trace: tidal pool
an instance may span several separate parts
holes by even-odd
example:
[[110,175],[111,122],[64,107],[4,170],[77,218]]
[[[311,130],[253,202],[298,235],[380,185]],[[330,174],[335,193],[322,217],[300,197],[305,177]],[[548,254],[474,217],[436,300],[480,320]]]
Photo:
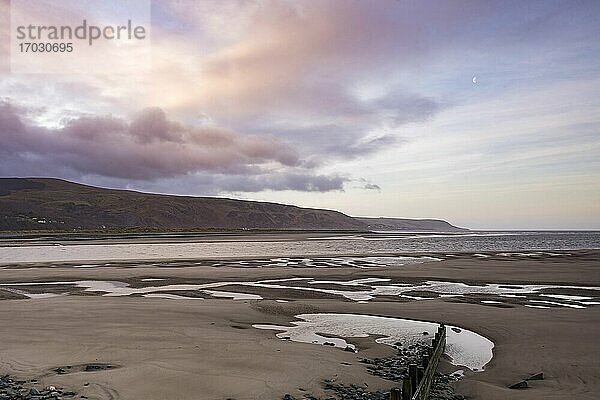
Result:
[[[48,282],[12,283],[0,284],[0,288],[15,291],[20,287],[19,293],[31,298],[51,297],[53,293],[35,294],[27,292],[27,286],[37,286],[70,285],[81,288],[89,292],[106,292],[105,296],[118,296],[141,295],[151,293],[173,291],[213,291],[213,297],[227,297],[236,300],[260,300],[267,296],[269,289],[323,293],[338,296],[361,303],[367,302],[379,296],[396,296],[415,301],[428,300],[436,298],[460,297],[467,295],[491,295],[494,299],[482,299],[481,304],[502,304],[501,298],[518,299],[530,305],[545,305],[575,309],[582,309],[599,304],[600,287],[553,285],[506,284],[490,283],[474,285],[459,282],[427,281],[418,284],[408,283],[391,283],[389,278],[366,278],[350,280],[319,280],[309,277],[305,278],[290,278],[247,281],[216,282],[200,284],[186,284],[158,285],[143,287],[131,287],[128,283],[117,281],[70,281]],[[598,292],[598,297],[542,293],[550,289],[559,290],[570,289]],[[265,289],[265,293],[261,295],[246,293],[238,288],[235,293],[225,289],[229,286],[239,286]],[[141,281],[161,281],[157,278],[146,278]],[[541,300],[535,296],[542,296],[549,300]],[[427,291],[431,296],[419,295]],[[212,289],[222,289],[222,293]]]
[[[279,338],[303,343],[322,344],[327,343],[341,349],[351,348],[355,349],[354,345],[348,342],[343,338],[362,337],[373,335],[384,336],[374,341],[391,346],[401,342],[402,347],[418,343],[429,343],[438,328],[439,324],[432,322],[358,314],[340,314],[320,313],[318,314],[303,314],[295,316],[302,321],[291,321],[292,326],[286,326],[262,324],[254,324],[253,328],[282,331],[275,336]],[[446,326],[447,340],[445,354],[449,356],[453,365],[466,367],[474,371],[481,371],[492,358],[494,343],[483,336],[471,331],[453,326]]]

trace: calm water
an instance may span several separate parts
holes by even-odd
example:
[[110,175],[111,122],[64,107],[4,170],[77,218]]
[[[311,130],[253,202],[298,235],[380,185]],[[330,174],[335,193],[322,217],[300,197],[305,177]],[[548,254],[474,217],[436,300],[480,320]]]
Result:
[[300,240],[288,240],[291,236],[283,234],[280,238],[272,238],[262,241],[247,241],[243,239],[222,241],[203,241],[199,238],[181,239],[177,242],[165,243],[107,243],[97,242],[93,244],[35,245],[0,247],[0,263],[103,260],[186,259],[203,259],[265,257],[278,257],[312,255],[391,254],[468,252],[475,253],[486,253],[596,249],[600,248],[600,232],[594,232],[483,232],[459,234],[428,234],[378,233],[308,238]]
[[[265,329],[283,331],[276,336],[282,339],[305,343],[322,344],[328,342],[339,348],[344,349],[349,346],[354,349],[356,347],[342,338],[365,337],[372,335],[382,336],[374,341],[392,346],[396,343],[401,342],[403,347],[417,343],[429,343],[438,326],[436,323],[406,319],[354,314],[324,314],[305,314],[296,316],[300,321],[294,321],[291,326],[285,326],[258,324],[252,326],[258,329]],[[484,366],[492,359],[494,343],[488,339],[474,332],[462,328],[447,326],[445,331],[447,335],[445,353],[450,357],[452,364],[459,366],[465,366],[472,370],[483,370]],[[429,332],[426,336],[422,332]]]

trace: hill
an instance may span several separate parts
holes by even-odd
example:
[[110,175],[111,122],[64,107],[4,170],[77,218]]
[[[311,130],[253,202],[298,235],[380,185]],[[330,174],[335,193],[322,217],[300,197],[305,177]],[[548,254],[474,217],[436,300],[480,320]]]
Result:
[[338,230],[361,231],[367,230],[426,231],[462,231],[467,229],[454,226],[445,221],[432,219],[376,218],[351,217],[338,211],[307,208],[275,203],[238,200],[226,198],[166,195],[142,193],[134,191],[100,188],[52,178],[0,178],[0,231],[138,229],[167,230],[210,229],[224,230],[245,229],[301,230]]
[[164,230],[193,229],[270,229],[293,230],[365,230],[365,224],[340,212],[329,210],[305,208],[274,203],[236,200],[225,198],[183,196],[150,194],[132,191],[100,188],[49,178],[0,178],[0,231],[47,230],[88,230],[122,228],[146,228]]
[[395,218],[378,218],[354,217],[359,221],[364,223],[369,230],[380,231],[418,231],[441,232],[447,232],[468,231],[468,229],[454,226],[446,221],[437,219],[417,219]]

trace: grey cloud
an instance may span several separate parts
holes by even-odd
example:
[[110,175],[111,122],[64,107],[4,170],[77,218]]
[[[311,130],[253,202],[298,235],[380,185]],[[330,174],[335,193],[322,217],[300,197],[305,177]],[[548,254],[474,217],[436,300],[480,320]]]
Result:
[[266,173],[249,176],[243,175],[212,174],[203,172],[177,177],[165,179],[159,179],[152,181],[137,181],[117,180],[108,178],[96,179],[88,182],[110,187],[125,187],[133,189],[158,193],[184,193],[200,195],[216,195],[226,193],[239,193],[243,192],[254,193],[267,190],[279,191],[286,190],[294,191],[315,192],[344,191],[346,185],[356,182],[358,188],[369,190],[380,190],[379,186],[363,178],[353,179],[347,176],[311,174],[310,171],[299,168],[291,170],[272,173]]
[[311,126],[304,128],[277,128],[278,135],[287,141],[294,144],[296,148],[301,149],[303,153],[307,154],[302,163],[303,167],[313,167],[327,162],[337,158],[351,159],[372,154],[387,148],[405,143],[406,139],[398,135],[388,134],[372,137],[368,136],[369,126],[358,126],[332,124]]
[[322,82],[317,82],[311,85],[304,83],[305,87],[279,101],[280,104],[286,104],[289,109],[296,107],[296,111],[302,112],[307,115],[318,116],[325,115],[329,118],[345,119],[364,124],[373,124],[385,120],[398,124],[426,121],[449,105],[430,97],[407,92],[401,88],[393,88],[386,95],[372,100],[362,100],[347,92],[345,88],[338,84],[333,84]]
[[[398,89],[383,97],[368,101],[362,101],[350,96],[343,96],[340,92],[324,90],[332,97],[337,96],[335,101],[323,101],[318,108],[330,116],[335,122],[327,124],[306,124],[307,120],[302,119],[299,127],[294,119],[285,122],[290,125],[284,126],[278,125],[272,126],[269,120],[253,124],[241,119],[236,125],[239,130],[254,132],[260,132],[268,128],[275,134],[312,156],[305,161],[305,166],[325,162],[337,157],[352,158],[372,154],[388,147],[402,144],[406,141],[400,134],[402,127],[407,124],[427,121],[449,106],[449,104],[429,97],[405,93]],[[384,133],[377,135],[372,133],[383,126],[386,128]]]
[[260,175],[247,177],[236,176],[222,176],[215,179],[213,183],[215,186],[226,192],[259,192],[265,190],[276,190],[274,191],[288,190],[314,192],[343,191],[345,183],[351,180],[349,178],[340,176],[314,175],[301,171],[296,172],[290,172]]
[[348,156],[355,156],[362,155],[375,152],[380,150],[386,147],[394,145],[402,141],[398,137],[390,135],[385,135],[379,137],[373,138],[369,138],[361,140],[344,149],[342,149],[342,153]]
[[381,187],[379,185],[370,183],[366,183],[363,187],[363,189],[370,190],[375,190],[380,191],[381,189]]
[[129,187],[167,192],[177,182],[193,182],[203,188],[203,193],[238,192],[255,192],[266,190],[328,191],[342,189],[349,178],[315,174],[312,170],[302,167],[298,153],[287,143],[270,135],[244,135],[226,129],[213,127],[189,127],[170,120],[160,108],[145,109],[130,121],[108,116],[82,116],[71,121],[64,128],[52,129],[36,126],[23,117],[28,111],[4,102],[0,107],[0,137],[2,141],[0,167],[0,175],[56,176],[116,187]]
[[282,141],[266,135],[245,135],[219,128],[205,127],[198,128],[183,126],[167,119],[161,109],[146,109],[130,122],[110,116],[86,116],[73,120],[62,129],[49,129],[29,124],[22,119],[18,109],[5,103],[0,109],[0,132],[3,152],[12,152],[26,157],[35,156],[42,162],[57,162],[83,174],[94,174],[104,176],[137,179],[148,179],[192,173],[196,171],[206,171],[240,173],[251,171],[271,163],[285,167],[292,167],[299,164],[299,157],[295,150]]
[[367,190],[372,190],[381,191],[381,187],[378,185],[371,182],[364,178],[359,178],[355,180],[360,184],[359,188]]
[[390,120],[399,125],[407,123],[418,122],[422,122],[428,120],[447,107],[449,105],[429,97],[414,95],[410,95],[400,92],[396,92],[375,101],[368,105],[371,109],[390,118]]
[[[70,176],[66,170],[63,177],[70,179],[76,179],[84,183],[105,187],[124,188],[155,193],[183,193],[191,195],[220,195],[230,193],[255,193],[267,190],[278,191],[288,190],[293,191],[323,192],[336,191],[343,191],[345,185],[352,180],[342,176],[313,174],[309,171],[297,169],[272,173],[266,173],[254,175],[240,175],[214,174],[207,172],[199,172],[192,174],[152,180],[136,180],[97,176]],[[2,168],[2,160],[0,160],[0,172]],[[23,176],[28,176],[32,173],[24,173]]]

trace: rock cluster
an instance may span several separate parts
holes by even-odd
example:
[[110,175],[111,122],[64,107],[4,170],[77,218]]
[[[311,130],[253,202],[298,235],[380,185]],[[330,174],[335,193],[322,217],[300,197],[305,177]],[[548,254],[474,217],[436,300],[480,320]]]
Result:
[[379,391],[371,392],[365,388],[358,385],[352,384],[349,385],[339,384],[331,382],[332,383],[325,383],[325,389],[333,391],[337,397],[331,399],[365,400],[387,400],[390,396],[389,392],[383,392]]
[[[0,400],[60,400],[64,398],[69,398],[75,396],[76,393],[62,390],[53,386],[49,386],[45,388],[37,388],[27,385],[26,381],[14,379],[7,375],[0,376]],[[37,381],[33,380],[29,383],[34,383]]]
[[464,396],[455,393],[454,389],[451,384],[453,382],[457,380],[457,378],[451,375],[436,373],[434,377],[434,380],[430,390],[429,396],[429,400],[463,400]]
[[421,365],[423,356],[427,351],[427,347],[423,344],[412,344],[404,348],[400,343],[396,343],[395,348],[398,350],[396,355],[384,358],[364,359],[359,360],[363,363],[367,365],[367,370],[372,374],[391,381],[397,382],[408,377],[408,366],[411,364]]
[[[395,343],[397,354],[385,358],[363,359],[359,361],[366,365],[367,370],[372,374],[390,381],[399,382],[408,377],[408,365],[413,364],[421,365],[423,357],[427,352],[428,347],[424,344],[412,344],[405,347],[400,343]],[[391,392],[369,391],[366,386],[338,383],[333,380],[325,379],[324,384],[325,390],[332,392],[332,396],[321,399],[309,394],[304,394],[301,400],[388,400]],[[445,374],[436,373],[430,393],[430,400],[464,400],[463,396],[455,393],[451,383],[455,381],[456,377]],[[296,400],[291,394],[283,395],[283,400]]]

